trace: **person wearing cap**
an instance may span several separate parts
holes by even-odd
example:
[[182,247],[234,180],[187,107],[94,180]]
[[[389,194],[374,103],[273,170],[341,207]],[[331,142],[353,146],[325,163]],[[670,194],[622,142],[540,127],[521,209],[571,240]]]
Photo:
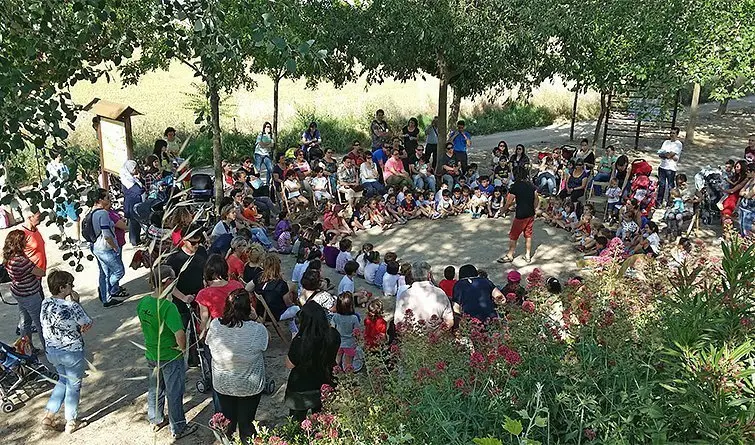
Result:
[[526,297],[526,290],[521,284],[521,275],[518,271],[512,270],[505,275],[507,280],[507,284],[501,288],[501,291],[504,296],[508,296],[511,292],[516,295],[516,301],[507,301],[519,305],[523,302]]
[[[183,321],[170,291],[177,275],[170,266],[162,265],[153,269],[151,278],[154,294],[143,296],[137,307],[137,313],[144,338],[145,356],[150,368],[148,376],[148,417],[154,433],[168,425],[175,440],[197,431],[197,425],[187,423],[183,406],[186,370],[183,358],[187,345]],[[166,400],[168,407],[168,421],[163,417]]]
[[443,290],[434,284],[430,265],[425,261],[417,261],[412,264],[411,271],[411,284],[404,290],[397,295],[396,300],[393,322],[397,324],[406,322],[407,312],[411,311],[413,322],[418,323],[422,320],[427,328],[434,329],[442,325],[448,328],[454,327],[454,318],[451,303]]
[[515,168],[514,173],[515,181],[512,185],[503,208],[503,214],[507,213],[510,207],[515,204],[515,216],[509,234],[509,249],[507,254],[499,258],[496,262],[503,263],[513,261],[517,242],[520,236],[524,233],[526,250],[524,258],[529,263],[532,257],[532,242],[535,212],[539,198],[535,187],[529,179],[526,168]]
[[496,302],[503,302],[505,298],[501,292],[488,278],[479,276],[478,271],[474,265],[466,264],[459,269],[459,279],[453,289],[452,299],[454,312],[460,315],[466,315],[484,322],[491,318],[497,318],[498,314],[496,310]]

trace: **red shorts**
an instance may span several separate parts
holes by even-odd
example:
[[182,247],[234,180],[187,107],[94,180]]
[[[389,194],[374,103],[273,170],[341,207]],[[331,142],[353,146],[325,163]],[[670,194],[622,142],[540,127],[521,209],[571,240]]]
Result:
[[524,233],[525,238],[532,238],[534,221],[534,216],[529,218],[519,219],[514,218],[512,225],[509,235],[510,240],[518,240],[521,234]]
[[339,348],[338,353],[342,353],[341,354],[354,358],[356,354],[356,348]]

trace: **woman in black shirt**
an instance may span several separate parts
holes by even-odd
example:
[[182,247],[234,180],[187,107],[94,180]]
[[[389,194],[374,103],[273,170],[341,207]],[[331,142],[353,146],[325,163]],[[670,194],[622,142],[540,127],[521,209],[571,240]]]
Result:
[[418,122],[416,118],[413,117],[409,119],[407,126],[402,127],[403,144],[405,149],[408,154],[414,154],[418,145],[419,131],[418,126]]
[[323,384],[334,385],[332,370],[336,363],[336,356],[341,343],[340,335],[337,330],[329,325],[326,314],[322,307],[316,301],[308,301],[299,312],[300,329],[298,334],[292,341],[285,362],[287,368],[291,370],[288,381],[285,397],[286,403],[294,420],[300,422],[305,419],[308,411],[317,412],[322,409],[321,394],[320,388]]

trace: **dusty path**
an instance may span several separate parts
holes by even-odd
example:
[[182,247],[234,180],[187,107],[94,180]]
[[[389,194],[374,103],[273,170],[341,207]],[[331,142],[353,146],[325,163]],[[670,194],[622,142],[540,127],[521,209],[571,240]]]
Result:
[[[119,308],[103,309],[96,296],[97,264],[86,262],[84,271],[77,275],[76,288],[82,296],[83,306],[94,320],[94,328],[86,335],[88,360],[92,363],[82,388],[81,417],[89,421],[89,426],[70,436],[43,432],[38,427],[49,392],[37,395],[12,414],[0,414],[0,429],[5,443],[12,444],[162,444],[172,442],[166,430],[154,436],[146,423],[147,366],[141,350],[131,342],[142,344],[142,339],[135,311],[140,295],[148,291],[144,269],[138,271],[128,270],[122,283],[135,295]],[[384,234],[370,232],[354,237],[355,250],[365,242],[372,242],[381,253],[393,250],[404,260],[424,259],[433,264],[436,277],[442,276],[442,268],[449,264],[459,265],[470,262],[487,271],[494,281],[501,282],[503,274],[512,266],[504,267],[494,262],[505,247],[510,220],[471,220],[467,215],[439,222],[415,221]],[[698,131],[699,145],[685,148],[681,162],[682,170],[693,174],[705,163],[719,164],[731,156],[741,156],[748,133],[755,133],[755,99],[732,102],[732,112],[722,119],[715,116],[704,106]],[[513,265],[525,273],[538,266],[549,275],[566,275],[573,272],[578,257],[568,244],[565,232],[538,224],[535,229],[535,261],[528,266],[521,258],[523,246],[519,245],[518,258]],[[501,138],[510,144],[523,143],[530,147],[544,147],[567,142],[569,129],[567,124],[475,138],[475,148],[470,155],[474,161],[488,160],[489,150]],[[190,370],[187,376],[185,403],[188,419],[205,426],[211,414],[210,399],[194,390],[198,370]],[[270,348],[266,355],[268,374],[280,384],[286,380],[283,358],[286,352],[283,342],[271,331]],[[257,418],[264,422],[277,422],[287,414],[282,402],[283,390],[279,389],[273,396],[263,396]],[[15,339],[14,329],[18,318],[15,307],[0,304],[0,339],[6,342]],[[50,242],[47,249],[50,268],[67,268],[58,249]],[[211,443],[214,438],[206,428],[180,442],[188,444]],[[577,137],[591,132],[591,123],[579,123]],[[293,259],[289,256],[284,259],[285,273],[289,276]],[[646,150],[634,153],[652,160],[654,151]],[[41,230],[48,236],[56,232],[55,228],[46,227]],[[337,284],[340,277],[328,269],[331,280]],[[133,251],[127,248],[123,257],[130,261]],[[0,232],[1,244],[8,230]],[[706,235],[709,240],[715,237],[715,232]]]

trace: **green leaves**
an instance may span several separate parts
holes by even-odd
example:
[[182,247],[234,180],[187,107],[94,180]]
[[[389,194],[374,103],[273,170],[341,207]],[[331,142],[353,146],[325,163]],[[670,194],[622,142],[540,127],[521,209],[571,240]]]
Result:
[[519,436],[523,431],[522,422],[518,420],[514,420],[507,416],[505,416],[504,424],[503,426],[506,431],[515,436]]

